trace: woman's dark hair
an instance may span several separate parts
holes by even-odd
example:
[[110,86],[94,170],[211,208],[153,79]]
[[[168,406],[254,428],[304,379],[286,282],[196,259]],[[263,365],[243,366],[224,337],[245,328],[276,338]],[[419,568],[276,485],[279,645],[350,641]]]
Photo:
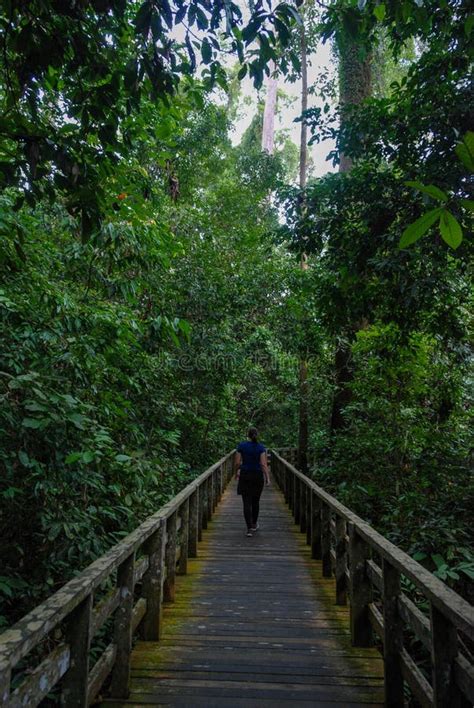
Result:
[[256,428],[254,427],[250,427],[248,430],[247,435],[250,440],[255,443],[257,442],[258,434],[258,432]]

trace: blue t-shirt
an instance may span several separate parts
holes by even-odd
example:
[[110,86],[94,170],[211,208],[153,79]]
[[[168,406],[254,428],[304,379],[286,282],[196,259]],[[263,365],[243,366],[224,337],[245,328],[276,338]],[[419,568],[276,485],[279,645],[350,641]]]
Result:
[[237,448],[237,452],[241,453],[242,459],[241,471],[257,472],[261,471],[260,459],[260,455],[266,451],[266,448],[258,442],[246,441],[240,443]]

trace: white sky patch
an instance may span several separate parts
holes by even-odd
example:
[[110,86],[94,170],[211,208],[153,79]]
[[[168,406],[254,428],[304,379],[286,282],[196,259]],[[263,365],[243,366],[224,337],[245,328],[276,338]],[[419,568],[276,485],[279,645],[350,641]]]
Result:
[[[288,96],[288,100],[278,100],[278,109],[275,124],[276,131],[287,130],[293,142],[299,147],[300,141],[300,123],[295,121],[301,114],[301,79],[293,83],[285,82],[282,76],[279,81],[278,88]],[[234,145],[239,143],[243,134],[250,124],[255,114],[258,98],[265,99],[265,84],[258,93],[247,76],[241,83],[242,96],[244,100],[239,109],[239,115],[232,134],[232,141]],[[319,43],[317,51],[310,56],[310,65],[308,69],[308,83],[310,87],[321,74],[335,75],[336,70],[329,43]],[[327,154],[334,149],[334,142],[328,140],[310,147],[313,164],[312,175],[318,177],[335,170],[330,161],[326,161]],[[308,102],[309,108],[323,105],[323,101],[310,94]]]
[[[278,106],[275,127],[276,131],[287,130],[291,139],[299,148],[300,142],[300,123],[295,123],[295,119],[301,115],[301,78],[294,83],[285,82],[284,77],[279,78],[278,89],[287,95],[287,100],[278,98]],[[265,82],[259,93],[254,87],[252,81],[247,75],[241,83],[241,98],[238,117],[231,135],[232,143],[237,146],[255,115],[258,99],[265,100]],[[315,52],[308,57],[308,84],[310,88],[321,74],[328,75],[333,78],[336,74],[336,68],[329,41],[324,44],[320,41]],[[334,141],[327,140],[319,144],[315,143],[311,146],[310,151],[312,162],[310,176],[319,177],[336,170],[330,161],[326,161],[326,155],[335,148]],[[185,27],[180,24],[173,28],[172,36],[180,42],[184,42],[186,31]],[[308,96],[308,107],[323,106],[323,102],[312,94]],[[199,31],[194,24],[192,31],[196,38],[201,39],[205,36],[205,32]],[[243,0],[239,4],[244,13],[244,17],[248,15],[248,8]],[[195,48],[198,65],[200,58],[199,49]],[[198,67],[198,75],[205,66]],[[233,55],[231,62],[236,62],[237,58]],[[221,61],[226,64],[225,58],[221,56]],[[312,135],[308,130],[308,141]]]

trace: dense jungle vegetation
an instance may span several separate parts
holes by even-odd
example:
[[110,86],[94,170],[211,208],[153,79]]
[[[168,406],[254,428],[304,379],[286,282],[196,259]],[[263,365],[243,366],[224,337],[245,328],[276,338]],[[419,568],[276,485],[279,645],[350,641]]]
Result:
[[[295,5],[257,1],[248,8],[219,0],[92,0],[57,2],[7,0],[1,6],[0,195],[0,627],[11,623],[103,552],[237,442],[249,423],[257,425],[267,446],[296,445],[306,408],[309,437],[303,444],[316,449],[317,465],[309,471],[322,485],[461,593],[468,597],[474,572],[472,541],[472,240],[474,140],[471,85],[473,19],[467,0],[333,0]],[[243,100],[241,82],[250,78],[258,91],[275,68],[280,78],[298,82],[306,61],[302,45],[314,49],[321,40],[332,43],[339,81],[309,73],[309,89],[321,106],[303,111],[304,143],[330,140],[329,159],[338,170],[297,182],[298,148],[282,133],[273,154],[261,149],[263,104],[237,145],[231,138]]]

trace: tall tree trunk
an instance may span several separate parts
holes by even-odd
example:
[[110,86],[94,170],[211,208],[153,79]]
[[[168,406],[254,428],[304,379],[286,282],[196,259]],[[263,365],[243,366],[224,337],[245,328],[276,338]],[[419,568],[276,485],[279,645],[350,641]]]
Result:
[[[308,378],[308,366],[306,357],[302,356],[300,360],[299,373],[299,429],[298,452],[298,465],[300,470],[305,473],[308,468],[309,413],[308,406],[309,391]],[[300,145],[299,184],[302,194],[300,205],[301,217],[304,218],[304,213],[306,208],[303,191],[306,187],[308,150],[307,143],[307,126],[304,121],[301,122]],[[308,109],[307,47],[304,25],[301,30],[301,70],[302,74],[301,107],[302,114]],[[301,248],[300,267],[303,271],[308,268],[306,252]]]
[[[365,99],[370,96],[372,91],[371,70],[371,58],[368,54],[361,58],[360,47],[357,43],[345,37],[339,44],[339,69],[341,120],[341,126],[349,119],[348,110],[350,106],[359,104]],[[333,400],[331,418],[331,433],[344,428],[346,424],[343,414],[344,407],[351,401],[351,391],[349,386],[353,376],[351,361],[351,341],[354,335],[353,327],[349,326],[336,346],[334,366],[336,388]],[[340,172],[348,172],[352,167],[352,160],[349,156],[342,153],[340,163]]]
[[[360,55],[360,47],[356,42],[347,40],[340,43],[339,50],[339,88],[341,112],[341,127],[347,119],[348,121],[347,110],[351,105],[357,105],[370,96],[372,92],[371,56],[367,55],[362,59]],[[352,159],[342,152],[339,171],[342,172],[349,172],[352,166]]]
[[276,68],[275,64],[272,60],[269,65],[270,71],[270,75],[267,81],[267,92],[264,110],[262,136],[262,150],[271,155],[274,153],[275,118],[277,97],[278,79],[275,73]]

